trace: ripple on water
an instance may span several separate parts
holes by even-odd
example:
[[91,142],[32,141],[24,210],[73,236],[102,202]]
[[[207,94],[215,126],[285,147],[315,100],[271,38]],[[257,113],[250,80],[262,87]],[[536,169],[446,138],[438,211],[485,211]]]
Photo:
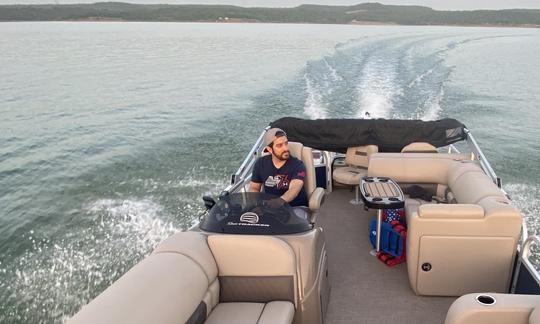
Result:
[[533,235],[540,234],[540,219],[538,216],[540,213],[540,186],[533,184],[516,184],[510,183],[503,186],[503,188],[511,197],[513,205],[517,207],[521,211],[525,218],[527,225],[529,235]]
[[33,248],[26,252],[15,262],[7,265],[0,263],[0,275],[6,279],[0,282],[0,288],[7,298],[0,307],[0,322],[39,322],[62,319],[77,311],[79,307],[93,298],[146,255],[161,241],[180,230],[171,222],[162,219],[163,207],[150,200],[100,199],[83,207],[82,214],[90,220],[90,225],[79,231],[70,233],[58,242],[37,238],[32,230],[23,238],[32,242]]
[[[540,213],[540,188],[538,185],[528,184],[507,184],[503,186],[512,199],[512,204],[518,208],[522,213],[525,219],[525,222],[527,226],[528,236],[540,234],[540,219],[538,216]],[[530,259],[536,267],[537,270],[540,271],[540,247],[532,245],[531,248],[532,253]]]

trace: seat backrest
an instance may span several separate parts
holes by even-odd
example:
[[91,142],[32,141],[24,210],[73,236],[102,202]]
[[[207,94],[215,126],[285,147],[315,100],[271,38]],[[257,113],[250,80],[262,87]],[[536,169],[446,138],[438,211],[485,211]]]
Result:
[[485,173],[481,172],[467,172],[448,185],[458,202],[464,204],[478,204],[483,199],[487,197],[498,197],[502,199],[506,199],[503,193]]
[[306,176],[304,182],[304,188],[308,197],[308,199],[316,187],[316,178],[313,157],[312,149],[303,145],[302,143],[296,142],[289,142],[289,150],[291,155],[303,161],[306,168]]
[[368,176],[380,176],[389,177],[400,183],[414,183],[435,184],[448,185],[448,171],[451,165],[455,162],[451,156],[447,154],[406,153],[377,153],[370,157],[368,172]]
[[369,157],[373,154],[378,152],[378,146],[374,145],[367,145],[365,146],[351,147],[347,149],[346,157],[344,162],[348,165],[366,168],[368,167]]
[[219,283],[217,279],[217,267],[207,244],[205,235],[198,232],[186,232],[176,234],[164,242],[150,255],[136,265],[70,319],[67,323],[169,323],[202,322],[211,310],[219,301]]
[[297,288],[296,261],[294,250],[285,242],[277,237],[256,235],[222,235],[217,234],[208,236],[208,244],[216,261],[219,271],[218,275],[220,283],[220,302],[267,302],[275,300],[291,301],[296,305]]
[[437,148],[429,143],[425,142],[414,142],[405,146],[401,151],[401,153],[438,153]]
[[207,316],[219,302],[219,292],[218,269],[215,260],[207,242],[207,236],[199,232],[192,231],[188,231],[175,234],[164,241],[153,251],[152,255],[166,253],[175,253],[187,256],[198,264],[205,274],[208,281],[208,288],[204,295],[202,301],[206,304]]

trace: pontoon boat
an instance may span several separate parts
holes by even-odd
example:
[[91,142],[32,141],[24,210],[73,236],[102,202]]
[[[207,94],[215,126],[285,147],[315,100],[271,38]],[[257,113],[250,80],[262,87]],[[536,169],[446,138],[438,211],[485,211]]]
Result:
[[[205,203],[209,210],[202,222],[188,231],[176,234],[164,241],[149,255],[71,318],[68,323],[232,323],[320,324],[353,323],[437,323],[458,324],[481,323],[540,323],[540,277],[529,259],[531,244],[540,244],[538,237],[528,237],[522,216],[501,188],[501,183],[468,129],[454,118],[427,122],[415,120],[352,119],[305,120],[287,117],[273,122],[267,127],[279,127],[287,133],[291,154],[305,162],[307,173],[304,185],[309,198],[310,219],[299,218],[288,205],[273,206],[267,193],[247,193],[254,161],[263,154],[262,134],[231,179],[231,183],[216,199],[205,197]],[[395,182],[404,194],[406,237],[403,251],[407,262],[390,268],[372,253],[370,222],[380,213],[366,199],[366,181],[375,183],[373,179]],[[381,189],[379,202],[391,198],[384,188],[373,185],[373,190]],[[378,223],[376,233],[383,236]],[[422,193],[419,197],[411,188]]]

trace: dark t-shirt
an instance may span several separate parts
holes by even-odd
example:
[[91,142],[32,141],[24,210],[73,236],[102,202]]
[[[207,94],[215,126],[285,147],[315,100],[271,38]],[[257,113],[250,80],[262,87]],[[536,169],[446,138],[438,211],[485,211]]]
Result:
[[[283,195],[289,188],[289,185],[292,180],[297,179],[304,181],[306,174],[306,169],[303,162],[296,158],[291,156],[281,168],[277,169],[273,164],[271,155],[261,157],[257,160],[254,166],[251,180],[256,183],[263,183],[265,192],[279,196]],[[303,187],[294,200],[290,202],[290,206],[308,206],[308,202],[306,193]]]

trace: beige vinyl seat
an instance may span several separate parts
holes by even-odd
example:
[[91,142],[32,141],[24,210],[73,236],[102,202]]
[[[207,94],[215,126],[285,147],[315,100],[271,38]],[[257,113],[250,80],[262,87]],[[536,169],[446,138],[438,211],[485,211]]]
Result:
[[358,197],[358,189],[361,178],[367,175],[367,170],[370,156],[373,154],[378,152],[378,147],[375,145],[367,145],[365,146],[351,147],[347,149],[345,160],[347,166],[334,169],[332,177],[335,181],[341,184],[355,187],[355,200],[351,201],[351,203],[360,204]]
[[405,203],[407,222],[407,268],[411,288],[419,295],[458,296],[477,291],[505,292],[510,285],[513,265],[522,223],[522,216],[492,180],[485,174],[477,163],[464,160],[462,156],[442,153],[379,153],[371,156],[368,175],[373,176],[386,176],[394,179],[402,186],[414,184],[423,186],[431,185],[438,194],[445,193],[447,203],[430,203],[425,201],[408,199]]
[[307,193],[310,215],[310,222],[314,223],[321,205],[324,200],[324,196],[325,192],[323,188],[316,187],[316,179],[312,148],[305,146],[301,143],[297,142],[289,142],[289,150],[291,155],[303,161],[306,169],[306,176],[304,182],[304,189]]
[[200,232],[182,232],[171,237],[159,245],[152,254],[139,263],[70,319],[67,323],[186,323],[193,324],[206,323],[237,324],[289,324],[293,321],[297,299],[297,284],[296,259],[292,248],[282,240],[269,236],[235,235],[206,235]]

